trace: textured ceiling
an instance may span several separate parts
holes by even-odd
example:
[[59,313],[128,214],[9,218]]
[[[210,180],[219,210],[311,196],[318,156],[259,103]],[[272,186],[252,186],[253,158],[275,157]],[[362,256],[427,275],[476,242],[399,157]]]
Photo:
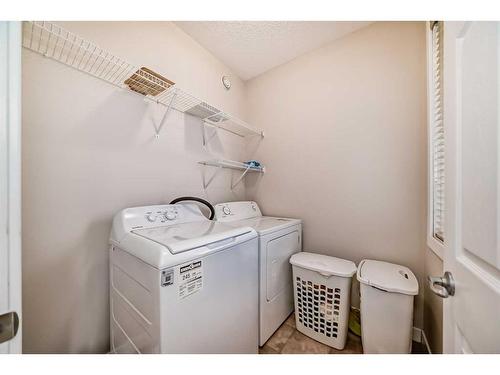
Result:
[[294,22],[284,21],[264,22],[236,21],[183,21],[176,24],[229,67],[245,81],[261,74],[270,69],[293,59],[298,56],[315,49],[358,29],[367,26],[371,22]]

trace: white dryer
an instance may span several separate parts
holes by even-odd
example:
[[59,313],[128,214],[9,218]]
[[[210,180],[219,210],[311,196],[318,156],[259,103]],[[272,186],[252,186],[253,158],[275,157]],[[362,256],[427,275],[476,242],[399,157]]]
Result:
[[258,353],[258,244],[256,231],[249,227],[234,227],[218,222],[208,220],[195,204],[177,204],[127,208],[114,217],[110,241],[110,299],[111,351],[117,353]]
[[302,250],[302,229],[301,220],[295,219],[263,216],[257,204],[251,200],[241,202],[234,202],[222,203],[215,206],[215,215],[217,221],[226,223],[237,228],[253,227],[259,235],[259,346],[263,345],[281,325],[293,311],[294,307],[292,283],[292,268],[289,262],[291,256]]

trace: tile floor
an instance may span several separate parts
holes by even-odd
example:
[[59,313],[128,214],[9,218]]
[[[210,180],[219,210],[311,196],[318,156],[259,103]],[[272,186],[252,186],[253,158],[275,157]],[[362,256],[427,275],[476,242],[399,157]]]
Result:
[[260,354],[362,354],[361,338],[349,332],[345,348],[341,351],[335,349],[316,341],[301,333],[296,329],[295,322],[295,317],[293,313],[289,317],[260,350]]
[[[293,312],[289,317],[267,342],[263,347],[259,349],[260,354],[363,354],[361,338],[349,332],[345,348],[341,351],[330,347],[326,345],[316,341],[301,333],[296,329],[295,322],[295,317]],[[427,354],[426,347],[422,344],[414,342],[412,354]]]

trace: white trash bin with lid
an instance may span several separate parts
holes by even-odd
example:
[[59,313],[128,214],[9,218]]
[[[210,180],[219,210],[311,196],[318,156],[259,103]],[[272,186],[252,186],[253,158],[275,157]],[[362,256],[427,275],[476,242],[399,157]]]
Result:
[[345,346],[347,335],[350,306],[351,279],[357,269],[353,262],[338,258],[305,252],[292,255],[290,262],[293,266],[293,276],[296,328],[304,334],[320,342],[340,350]]
[[362,344],[364,353],[384,353],[391,354],[411,352],[413,317],[413,303],[414,297],[418,292],[418,282],[411,270],[406,267],[386,262],[371,260],[362,260],[358,266],[357,278],[360,283]]

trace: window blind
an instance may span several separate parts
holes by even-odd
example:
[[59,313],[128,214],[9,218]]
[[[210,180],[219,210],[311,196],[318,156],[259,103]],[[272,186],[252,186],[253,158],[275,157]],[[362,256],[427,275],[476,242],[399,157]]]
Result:
[[444,241],[444,231],[445,175],[445,152],[444,135],[443,112],[442,64],[442,24],[439,22],[434,22],[432,28],[432,77],[431,81],[432,89],[431,107],[432,135],[431,139],[432,163],[432,204],[433,236],[440,241]]

